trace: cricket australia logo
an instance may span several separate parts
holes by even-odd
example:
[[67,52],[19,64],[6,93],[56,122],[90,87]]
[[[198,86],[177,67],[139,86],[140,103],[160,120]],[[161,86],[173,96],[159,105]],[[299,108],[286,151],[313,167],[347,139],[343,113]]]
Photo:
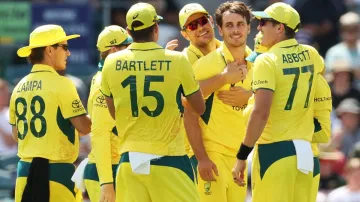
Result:
[[211,193],[211,182],[209,181],[204,184],[204,188],[205,192],[203,192],[207,195],[211,195],[212,191]]

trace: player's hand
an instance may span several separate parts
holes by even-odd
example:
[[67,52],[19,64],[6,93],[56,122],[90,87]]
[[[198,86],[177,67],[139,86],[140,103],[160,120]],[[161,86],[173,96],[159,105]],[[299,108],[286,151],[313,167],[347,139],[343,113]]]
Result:
[[238,63],[240,62],[235,61],[233,62],[229,62],[221,74],[224,76],[225,80],[225,82],[229,84],[233,84],[245,79],[247,74],[247,65],[242,65]]
[[235,165],[232,170],[232,174],[233,176],[234,182],[240,186],[244,187],[246,185],[245,181],[245,177],[244,173],[246,168],[246,161],[237,159]]
[[226,91],[219,91],[218,96],[219,100],[220,100],[225,104],[232,106],[237,106],[241,107],[247,104],[250,96],[247,94],[251,92],[239,86],[233,86],[235,87],[230,87],[230,90]]
[[214,162],[212,161],[208,158],[204,158],[204,159],[198,161],[198,170],[201,178],[205,181],[216,181],[214,174],[214,172],[216,176],[219,176],[217,168]]
[[166,44],[166,45],[165,49],[172,50],[173,50],[178,47],[179,43],[178,45],[178,41],[179,40],[176,39],[172,40]]
[[115,202],[115,192],[113,184],[112,183],[110,184],[105,184],[101,186],[101,191],[100,202]]

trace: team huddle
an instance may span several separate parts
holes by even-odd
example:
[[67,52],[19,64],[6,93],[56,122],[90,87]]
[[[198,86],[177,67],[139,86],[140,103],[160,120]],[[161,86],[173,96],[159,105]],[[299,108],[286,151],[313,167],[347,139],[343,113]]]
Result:
[[[324,77],[324,61],[314,47],[297,43],[294,36],[300,27],[300,16],[294,8],[284,3],[274,3],[263,11],[253,11],[241,1],[224,2],[216,9],[214,19],[199,3],[186,4],[179,13],[180,34],[189,41],[189,46],[180,52],[174,50],[178,45],[176,40],[170,41],[165,48],[157,44],[159,37],[159,23],[162,19],[151,4],[135,3],[128,11],[126,17],[127,29],[114,25],[108,26],[98,35],[97,48],[100,54],[99,69],[93,78],[86,111],[81,102],[73,83],[63,75],[70,52],[67,41],[80,35],[67,35],[59,25],[44,25],[37,28],[30,34],[29,46],[20,48],[17,53],[20,57],[26,57],[33,66],[30,73],[19,82],[12,94],[10,104],[10,123],[13,127],[13,136],[18,142],[18,172],[15,195],[16,202],[69,202],[82,201],[82,191],[86,190],[91,201],[116,202],[245,202],[248,180],[247,161],[249,154],[253,152],[251,172],[252,202],[315,202],[320,180],[317,143],[327,143],[330,138],[330,115],[332,108],[330,89]],[[92,149],[88,157],[76,169],[73,163],[77,159],[79,150],[79,136],[91,135]],[[247,37],[250,32],[250,22],[254,16],[259,22],[254,51],[246,45]],[[221,40],[215,38],[214,26],[217,26]]]

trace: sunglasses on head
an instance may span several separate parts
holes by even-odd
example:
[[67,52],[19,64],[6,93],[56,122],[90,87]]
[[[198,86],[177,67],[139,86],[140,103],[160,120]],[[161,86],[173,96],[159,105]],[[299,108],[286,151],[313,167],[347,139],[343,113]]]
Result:
[[259,25],[261,26],[265,26],[266,22],[270,22],[279,23],[279,22],[273,19],[269,18],[263,18],[259,20]]
[[184,25],[183,30],[185,30],[192,31],[197,30],[198,26],[198,25],[203,26],[209,23],[208,16],[203,16],[191,22],[185,26]]
[[56,47],[62,47],[64,51],[68,51],[69,49],[69,48],[68,44],[55,44],[51,46]]

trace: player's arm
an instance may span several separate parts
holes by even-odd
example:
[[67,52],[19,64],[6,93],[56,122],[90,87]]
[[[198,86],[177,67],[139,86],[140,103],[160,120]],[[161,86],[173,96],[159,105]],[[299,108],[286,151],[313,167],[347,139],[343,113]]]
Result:
[[239,81],[244,79],[245,77],[244,78],[243,68],[247,68],[246,65],[240,65],[235,62],[228,63],[224,70],[220,73],[219,73],[215,70],[211,71],[208,64],[204,64],[207,62],[200,60],[194,64],[194,69],[196,77],[196,80],[198,80],[204,97],[207,97],[217,90],[219,89],[226,84],[229,84],[236,83]]
[[254,82],[253,87],[255,95],[255,101],[253,110],[251,114],[248,122],[247,129],[244,141],[241,145],[237,154],[237,160],[232,172],[234,180],[237,184],[241,186],[245,186],[244,174],[246,166],[246,160],[263,131],[267,122],[270,112],[272,101],[273,96],[273,92],[275,92],[275,86],[276,82],[275,77],[275,73],[269,58],[265,57],[264,58],[264,54],[259,56],[255,62],[253,71],[253,81],[264,81],[262,82]]
[[110,115],[106,105],[98,105],[95,98],[103,96],[100,92],[93,94],[94,100],[93,98],[91,117],[92,122],[91,131],[91,141],[95,159],[97,170],[99,174],[100,185],[107,184],[112,184],[114,180],[112,174],[111,148],[111,139],[112,131],[116,132],[115,125],[114,121]]
[[178,79],[182,86],[182,90],[183,90],[182,94],[186,99],[187,102],[195,112],[201,115],[204,113],[205,109],[205,104],[202,93],[199,86],[198,82],[195,80],[195,76],[191,65],[186,58],[182,55],[180,59],[181,68],[177,68],[178,72]]
[[64,77],[63,84],[62,82],[63,88],[61,89],[63,89],[59,94],[60,105],[60,109],[64,118],[69,119],[72,124],[75,128],[80,134],[85,135],[89,134],[91,130],[91,122],[89,118],[86,114],[86,111],[81,101],[74,85],[71,81]]
[[17,136],[18,132],[16,126],[12,126],[12,136],[15,142],[18,142],[18,134]]
[[[16,143],[17,141],[18,143],[18,133],[16,125],[16,116],[15,107],[14,94],[12,94],[10,99],[9,110],[9,123],[12,127],[12,136]],[[17,89],[18,86],[17,86],[13,89]]]
[[113,99],[112,95],[108,82],[108,76],[107,76],[109,73],[108,63],[109,59],[108,57],[106,61],[105,59],[104,67],[102,73],[101,85],[100,90],[101,92],[105,97],[109,113],[110,113],[111,117],[115,120],[115,108]]
[[317,84],[315,88],[314,109],[314,124],[315,128],[314,133],[312,140],[312,143],[326,143],[330,140],[331,134],[331,120],[330,115],[331,117],[332,106],[331,91],[329,86],[327,82],[323,76],[322,75],[318,75],[317,80]]

